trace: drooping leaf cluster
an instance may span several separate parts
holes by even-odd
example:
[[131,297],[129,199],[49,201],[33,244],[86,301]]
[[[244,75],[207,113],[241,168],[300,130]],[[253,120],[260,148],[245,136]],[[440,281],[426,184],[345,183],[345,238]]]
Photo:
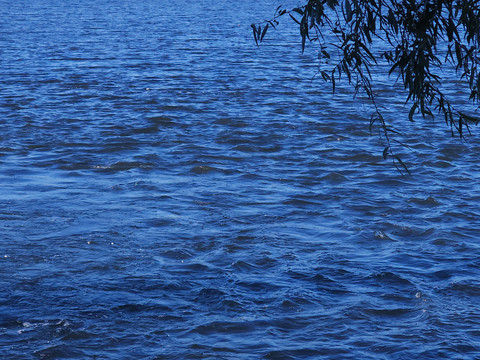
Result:
[[375,91],[372,81],[372,67],[382,61],[388,65],[388,73],[403,84],[407,94],[406,103],[410,105],[409,118],[412,122],[417,112],[427,118],[441,113],[453,134],[457,133],[463,138],[471,123],[479,123],[480,117],[474,112],[467,112],[451,101],[442,88],[442,78],[448,66],[469,88],[469,98],[474,104],[480,101],[479,49],[480,45],[480,0],[422,0],[309,0],[305,5],[291,9],[277,8],[274,18],[259,25],[252,25],[255,40],[258,44],[263,40],[269,28],[278,25],[278,18],[288,15],[299,26],[302,52],[305,48],[307,40],[317,42],[319,47],[319,59],[328,59],[329,68],[321,67],[320,73],[324,80],[331,82],[334,92],[336,82],[343,77],[355,87],[355,93],[361,92],[367,95],[376,108],[370,123],[379,122],[387,140],[384,157],[390,155],[405,168],[404,164],[392,151],[388,135],[390,131],[375,101]]

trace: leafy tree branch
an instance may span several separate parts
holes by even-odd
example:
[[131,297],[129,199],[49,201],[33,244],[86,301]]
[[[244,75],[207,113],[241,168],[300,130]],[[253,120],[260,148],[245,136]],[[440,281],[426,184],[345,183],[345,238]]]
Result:
[[302,53],[308,41],[317,43],[321,66],[319,72],[324,80],[331,82],[333,93],[337,82],[344,76],[354,88],[354,94],[363,93],[371,101],[375,110],[369,126],[378,123],[383,130],[386,146],[383,153],[384,158],[391,157],[395,165],[408,172],[407,167],[392,149],[390,135],[394,130],[389,126],[376,102],[372,70],[380,62],[387,63],[388,75],[396,75],[396,82],[401,82],[406,92],[405,104],[411,106],[408,117],[411,122],[418,113],[424,118],[440,114],[451,129],[452,136],[457,134],[464,140],[466,130],[470,133],[470,125],[479,123],[478,107],[469,112],[459,108],[442,88],[442,78],[449,69],[468,86],[469,100],[477,106],[480,100],[479,48],[480,44],[480,0],[443,1],[439,0],[308,0],[305,5],[287,10],[281,6],[277,8],[273,18],[260,24],[252,24],[254,39],[258,45],[263,41],[269,28],[278,26],[280,18],[287,15],[299,27]]

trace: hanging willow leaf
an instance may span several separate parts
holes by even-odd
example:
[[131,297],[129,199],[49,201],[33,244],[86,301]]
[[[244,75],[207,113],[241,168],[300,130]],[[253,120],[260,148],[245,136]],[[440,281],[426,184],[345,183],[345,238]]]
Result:
[[410,175],[411,175],[411,173],[408,168],[398,155],[394,155],[395,160],[398,161],[405,171]]
[[333,69],[332,72],[331,81],[332,79],[332,93],[335,93],[335,84],[336,86],[335,79],[335,69]]
[[386,160],[388,156],[389,145],[388,147],[387,145],[383,151],[383,159]]
[[267,23],[264,28],[261,34],[260,38],[260,42],[262,41],[268,29],[269,25],[268,23]]
[[414,123],[413,116],[418,105],[418,104],[416,101],[412,106],[409,112],[409,115],[408,116],[410,121]]
[[352,20],[353,14],[351,6],[349,0],[345,0],[345,15],[346,15],[345,19],[348,23],[349,22]]
[[257,46],[258,46],[258,42],[257,33],[256,26],[257,25],[253,24],[251,26],[253,30],[254,39]]

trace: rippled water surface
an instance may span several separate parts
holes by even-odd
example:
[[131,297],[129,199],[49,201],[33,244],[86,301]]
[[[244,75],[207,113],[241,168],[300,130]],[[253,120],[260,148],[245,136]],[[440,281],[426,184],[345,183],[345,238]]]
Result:
[[384,79],[377,91],[387,100],[385,112],[405,134],[401,137],[411,149],[398,148],[414,176],[402,176],[382,154],[383,147],[376,131],[369,133],[370,109],[345,86],[332,95],[329,86],[314,77],[318,64],[313,46],[302,55],[296,29],[287,21],[257,49],[252,38],[250,23],[271,17],[279,1],[170,1],[0,0],[0,300],[0,357],[4,359],[480,359],[480,197],[478,156],[480,148],[478,129],[466,143],[451,137],[441,118],[410,124],[399,106],[403,101]]

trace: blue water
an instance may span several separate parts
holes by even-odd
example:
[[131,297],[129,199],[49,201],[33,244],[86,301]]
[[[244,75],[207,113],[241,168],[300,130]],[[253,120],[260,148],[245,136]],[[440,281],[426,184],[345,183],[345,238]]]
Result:
[[249,23],[271,17],[279,1],[119,1],[0,0],[0,358],[5,359],[480,359],[480,188],[478,184],[480,137],[476,128],[466,142],[450,136],[442,118],[411,123],[401,106],[403,99],[388,79],[379,78],[378,97],[384,97],[385,114],[404,134],[399,138],[411,148],[396,147],[414,176],[402,176],[382,153],[382,139],[369,129],[371,109],[360,96],[353,100],[350,87],[338,84],[336,94],[315,75],[318,67],[314,45],[302,54],[297,30],[288,20],[257,49]]

